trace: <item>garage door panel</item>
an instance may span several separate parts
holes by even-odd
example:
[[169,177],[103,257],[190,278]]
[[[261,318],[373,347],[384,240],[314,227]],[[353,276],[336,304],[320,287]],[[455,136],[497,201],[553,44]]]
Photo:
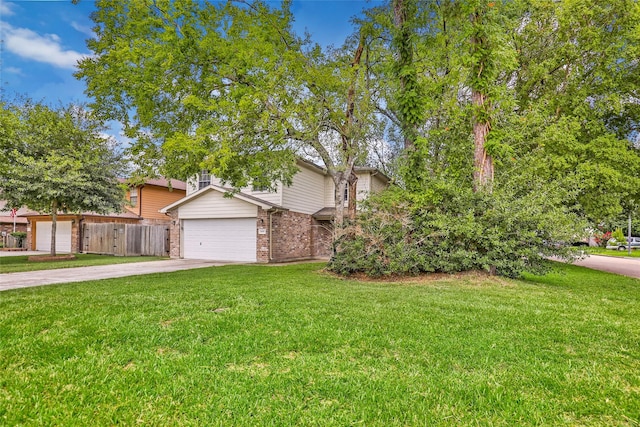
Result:
[[[58,221],[56,224],[56,252],[64,252],[71,253],[71,239],[72,221]],[[36,224],[36,250],[43,251],[50,251],[51,247],[51,241],[52,221],[38,221]]]
[[187,259],[204,259],[226,261],[256,262],[256,218],[234,218],[232,219],[193,219],[183,220],[183,256]]

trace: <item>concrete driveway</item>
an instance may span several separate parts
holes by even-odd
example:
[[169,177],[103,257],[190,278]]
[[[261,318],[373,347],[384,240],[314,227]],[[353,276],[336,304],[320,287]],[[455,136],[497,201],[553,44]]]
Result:
[[172,260],[149,261],[145,262],[94,266],[25,272],[0,274],[0,291],[12,289],[31,287],[51,284],[76,282],[141,275],[156,273],[162,273],[199,268],[225,265],[228,263],[201,260],[170,259]]
[[591,255],[585,259],[577,261],[573,264],[597,270],[609,272],[640,279],[640,258],[629,258],[606,256]]
[[[1,251],[0,252],[0,258],[4,257],[19,256],[44,255],[46,255],[50,253],[47,251],[7,251],[3,250]],[[59,253],[62,254],[64,253]]]

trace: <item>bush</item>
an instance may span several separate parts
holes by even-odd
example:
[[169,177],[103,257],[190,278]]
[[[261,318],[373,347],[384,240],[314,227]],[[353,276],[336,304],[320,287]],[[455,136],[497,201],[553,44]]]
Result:
[[340,274],[364,273],[373,276],[417,274],[425,272],[443,272],[448,273],[472,270],[482,270],[509,277],[518,277],[523,272],[544,273],[550,264],[547,258],[553,256],[568,259],[577,254],[577,250],[566,244],[582,227],[573,215],[561,208],[561,201],[552,194],[532,191],[522,195],[505,190],[496,190],[492,194],[462,189],[443,183],[431,183],[422,193],[414,194],[399,189],[390,190],[377,197],[372,197],[355,222],[346,226],[335,241],[335,253],[330,262],[330,269]]
[[627,244],[627,241],[622,229],[618,228],[613,232],[611,233],[611,237],[614,241],[615,239],[616,244],[625,245]]
[[9,234],[15,239],[16,239],[16,246],[20,248],[23,246],[23,243],[27,235],[27,233],[25,232],[13,232]]

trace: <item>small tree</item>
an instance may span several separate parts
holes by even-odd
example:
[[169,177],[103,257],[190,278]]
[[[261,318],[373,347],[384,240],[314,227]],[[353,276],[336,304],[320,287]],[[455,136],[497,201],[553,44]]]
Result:
[[75,105],[54,109],[40,103],[27,101],[14,105],[2,104],[2,116],[11,127],[0,133],[0,190],[10,206],[23,206],[52,216],[51,255],[56,255],[55,239],[58,214],[85,211],[100,213],[116,212],[121,210],[124,202],[124,190],[116,180],[122,164],[113,149],[113,143],[102,135],[103,123],[92,116],[91,112]]
[[616,244],[622,245],[626,245],[627,244],[627,240],[624,235],[624,233],[621,228],[617,228],[611,235],[611,237],[615,240]]

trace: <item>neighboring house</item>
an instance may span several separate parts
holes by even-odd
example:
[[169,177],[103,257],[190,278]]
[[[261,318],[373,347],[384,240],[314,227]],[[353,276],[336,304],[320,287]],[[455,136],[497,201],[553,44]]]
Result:
[[[164,224],[168,224],[169,218],[165,215],[160,213],[160,209],[169,204],[178,201],[186,196],[186,183],[182,181],[161,179],[149,179],[142,184],[134,186],[130,186],[126,194],[126,199],[130,204],[124,207],[130,212],[142,218],[142,223],[146,225]],[[120,181],[125,183],[125,180]]]
[[[216,178],[203,173],[187,186],[187,197],[160,210],[172,218],[170,255],[175,258],[202,259],[266,263],[329,256],[331,252],[332,222],[335,210],[334,183],[324,169],[306,161],[298,160],[299,172],[294,176],[291,186],[279,184],[274,192],[256,188],[246,188],[232,195]],[[388,186],[389,179],[374,168],[355,168],[358,176],[357,199],[361,200],[370,193],[380,191]]]
[[27,228],[28,222],[26,218],[19,216],[27,212],[26,208],[19,208],[13,217],[12,214],[12,209],[6,205],[6,201],[0,199],[0,243],[4,244],[10,244],[10,233],[15,232],[27,232]]
[[[143,224],[147,225],[164,224],[168,226],[170,219],[158,212],[160,208],[184,197],[186,193],[186,184],[181,181],[171,180],[171,189],[168,180],[148,180],[143,184],[131,187],[127,192],[126,199],[130,201],[130,206],[125,206],[123,213],[99,214],[88,212],[77,214],[58,214],[57,219],[56,251],[74,253],[83,252],[83,237],[82,232],[84,224],[102,223],[125,224]],[[21,214],[29,223],[27,230],[27,241],[29,249],[36,250],[49,251],[51,246],[51,236],[52,220],[50,215],[31,211]]]

